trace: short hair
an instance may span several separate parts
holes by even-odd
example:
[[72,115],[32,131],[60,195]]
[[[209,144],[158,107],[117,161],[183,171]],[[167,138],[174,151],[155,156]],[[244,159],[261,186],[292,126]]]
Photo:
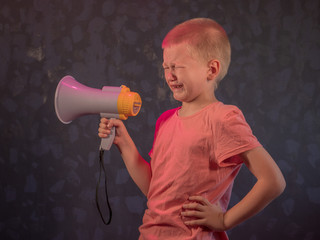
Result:
[[224,78],[227,73],[230,64],[231,56],[231,49],[229,40],[227,35],[225,31],[220,24],[213,20],[208,18],[195,18],[186,21],[177,25],[171,30],[168,33],[165,37],[162,43],[162,49],[164,49],[180,43],[186,43],[190,54],[192,56],[196,55],[199,60],[203,60],[207,62],[211,60],[215,59],[219,60],[220,64],[220,72],[217,79],[216,85]]

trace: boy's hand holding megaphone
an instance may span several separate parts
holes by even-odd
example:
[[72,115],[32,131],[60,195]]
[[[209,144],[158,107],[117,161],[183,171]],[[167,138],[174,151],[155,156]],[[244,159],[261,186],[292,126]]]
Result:
[[130,145],[132,142],[132,140],[129,135],[126,128],[121,120],[113,118],[109,119],[105,118],[101,118],[100,121],[98,132],[98,136],[103,139],[108,138],[110,134],[112,134],[115,128],[117,129],[117,132],[114,139],[113,143],[118,146],[120,150],[120,146]]

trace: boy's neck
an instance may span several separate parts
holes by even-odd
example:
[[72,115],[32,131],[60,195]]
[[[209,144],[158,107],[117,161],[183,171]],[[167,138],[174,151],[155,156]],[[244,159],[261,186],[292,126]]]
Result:
[[182,102],[182,105],[178,112],[179,116],[184,117],[190,116],[196,113],[204,108],[209,105],[213,103],[218,101],[215,97],[209,101],[201,102],[203,103],[189,102],[191,103],[186,102]]

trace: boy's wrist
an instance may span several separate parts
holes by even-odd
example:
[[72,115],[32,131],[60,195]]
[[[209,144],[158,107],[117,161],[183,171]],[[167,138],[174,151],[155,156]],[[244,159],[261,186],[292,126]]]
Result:
[[233,226],[229,223],[231,222],[227,220],[229,220],[228,217],[228,210],[227,212],[223,212],[221,215],[223,216],[221,216],[222,220],[221,220],[224,231],[230,230]]
[[223,211],[220,215],[220,221],[222,226],[221,226],[223,231],[229,230],[228,229],[225,222],[225,217],[226,213],[224,212]]

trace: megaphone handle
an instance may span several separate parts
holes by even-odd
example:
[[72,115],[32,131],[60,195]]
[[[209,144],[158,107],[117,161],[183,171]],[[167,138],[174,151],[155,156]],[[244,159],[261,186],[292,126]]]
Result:
[[101,142],[100,149],[105,150],[110,150],[111,147],[113,143],[115,136],[115,127],[112,127],[111,132],[111,134],[106,138],[102,138]]

